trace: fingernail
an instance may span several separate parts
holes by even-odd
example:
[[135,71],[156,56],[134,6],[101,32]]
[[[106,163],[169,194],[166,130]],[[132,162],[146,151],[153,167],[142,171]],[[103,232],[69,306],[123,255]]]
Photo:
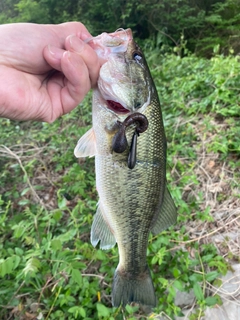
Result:
[[76,52],[81,52],[84,46],[84,42],[78,38],[74,35],[71,35],[69,39],[72,50]]
[[65,51],[61,49],[50,45],[48,45],[48,49],[50,53],[54,58],[58,60],[62,58],[64,52]]
[[84,41],[90,38],[94,38],[93,37],[90,33],[81,33],[81,34],[80,38]]
[[63,53],[63,57],[65,57],[69,60],[71,56],[70,52],[68,51],[66,51]]

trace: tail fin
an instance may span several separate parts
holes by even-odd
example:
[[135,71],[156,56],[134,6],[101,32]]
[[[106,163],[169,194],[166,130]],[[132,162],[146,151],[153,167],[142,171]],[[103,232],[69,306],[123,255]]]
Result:
[[112,306],[117,307],[121,305],[124,306],[133,302],[146,306],[156,307],[156,299],[153,285],[150,273],[148,266],[145,273],[139,276],[123,273],[117,268],[115,272],[113,281],[112,290]]

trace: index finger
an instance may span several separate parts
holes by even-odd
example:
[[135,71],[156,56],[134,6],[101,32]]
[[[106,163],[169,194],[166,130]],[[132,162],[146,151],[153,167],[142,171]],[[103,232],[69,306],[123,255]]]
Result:
[[92,86],[96,85],[99,74],[99,71],[101,66],[104,62],[103,60],[99,58],[94,50],[86,43],[74,35],[71,35],[66,38],[65,44],[65,48],[71,52],[74,52],[80,55],[87,67],[89,72],[89,75]]
[[84,25],[80,22],[67,22],[65,23],[64,23],[56,25],[49,25],[49,27],[52,27],[57,34],[59,38],[63,39],[63,42],[66,40],[64,39],[70,35],[75,35],[81,39],[84,40],[92,36]]

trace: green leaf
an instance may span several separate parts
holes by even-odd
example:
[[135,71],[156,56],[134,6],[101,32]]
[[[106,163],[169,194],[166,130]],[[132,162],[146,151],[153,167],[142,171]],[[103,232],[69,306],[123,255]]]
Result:
[[59,199],[58,202],[58,207],[61,209],[65,209],[66,207],[67,200],[63,197],[64,198]]
[[157,263],[159,258],[158,257],[156,254],[152,259],[151,262],[151,264],[156,264]]
[[82,276],[79,270],[77,269],[72,269],[71,276],[72,274],[72,278],[80,287],[82,284]]
[[16,247],[15,250],[15,252],[18,256],[22,256],[24,252],[22,248],[20,248]]
[[84,319],[86,316],[86,312],[84,308],[83,307],[79,307],[79,313]]
[[30,187],[25,188],[21,193],[21,196],[25,195],[30,189]]
[[20,200],[18,203],[19,205],[24,206],[27,204],[28,204],[31,202],[27,199],[22,199],[24,200]]
[[105,260],[106,258],[106,253],[105,252],[101,250],[97,250],[96,253],[96,259],[99,260]]
[[56,210],[53,214],[53,219],[58,222],[62,217],[63,214],[61,210]]
[[212,271],[210,272],[205,275],[205,279],[210,282],[214,280],[219,276],[219,272],[215,271]]
[[6,273],[9,274],[12,272],[14,264],[13,263],[13,258],[11,257],[7,258],[5,261],[6,269]]
[[205,300],[207,306],[213,306],[217,304],[219,300],[218,297],[213,296],[211,297],[207,297]]
[[57,251],[62,249],[62,242],[58,239],[53,239],[51,242],[51,246],[53,250]]
[[21,258],[19,256],[15,255],[13,257],[13,269],[15,270],[18,266],[21,260]]
[[139,309],[139,306],[136,306],[126,305],[125,308],[128,313],[128,314],[132,314],[136,313]]
[[197,299],[197,300],[202,301],[204,300],[204,297],[203,292],[201,286],[197,283],[196,282],[193,286],[194,293]]
[[12,256],[5,259],[1,259],[0,262],[0,276],[3,277],[8,274],[11,274],[18,266],[20,262],[21,258],[19,256],[15,255]]
[[184,288],[182,282],[178,280],[175,280],[173,284],[174,284],[175,288],[176,288],[180,291],[183,292],[184,290]]
[[87,317],[86,316],[86,312],[84,308],[80,306],[75,306],[70,308],[69,307],[68,312],[73,314],[76,320],[77,318],[78,320],[78,315],[79,315],[83,318]]
[[77,230],[75,229],[70,229],[70,230],[64,233],[63,233],[56,238],[60,240],[60,241],[64,243],[65,242],[69,241],[70,240],[74,237],[77,232]]
[[180,270],[176,269],[178,268],[173,268],[173,272],[172,270],[173,274],[173,275],[176,279],[177,278],[179,277],[181,273]]
[[34,258],[30,258],[27,262],[25,268],[24,267],[23,272],[25,276],[29,275],[33,276],[34,274],[38,272],[41,266],[41,263],[37,258],[33,257]]
[[158,278],[158,281],[162,284],[160,285],[164,288],[167,288],[169,283],[167,279],[163,278]]
[[7,273],[7,271],[6,260],[2,259],[0,261],[0,273],[1,277],[4,277]]
[[98,316],[101,317],[108,317],[110,314],[110,309],[109,309],[102,304],[101,303],[97,303],[96,307],[97,305]]

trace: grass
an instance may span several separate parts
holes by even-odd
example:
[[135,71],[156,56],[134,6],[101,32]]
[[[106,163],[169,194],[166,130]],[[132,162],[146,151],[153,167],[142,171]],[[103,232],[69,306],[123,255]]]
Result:
[[[90,228],[98,199],[95,187],[94,159],[76,160],[73,151],[77,140],[91,125],[91,96],[89,95],[81,105],[72,112],[52,124],[29,122],[14,122],[0,118],[1,131],[0,144],[0,279],[0,319],[103,319],[147,319],[137,306],[128,306],[125,310],[111,307],[110,299],[112,278],[118,259],[117,248],[107,251],[102,251],[91,246],[89,239]],[[217,56],[209,61],[192,56],[181,59],[172,55],[158,56],[157,51],[147,55],[155,82],[161,99],[168,142],[168,182],[179,212],[178,224],[155,237],[149,238],[148,261],[151,268],[159,305],[149,319],[157,318],[160,313],[170,319],[182,314],[184,307],[175,304],[176,293],[194,291],[194,309],[189,319],[200,319],[206,307],[221,304],[221,295],[215,294],[213,289],[221,284],[220,276],[226,273],[233,263],[239,263],[239,242],[229,238],[229,231],[237,233],[239,221],[240,135],[240,115],[239,63],[237,58]]]

